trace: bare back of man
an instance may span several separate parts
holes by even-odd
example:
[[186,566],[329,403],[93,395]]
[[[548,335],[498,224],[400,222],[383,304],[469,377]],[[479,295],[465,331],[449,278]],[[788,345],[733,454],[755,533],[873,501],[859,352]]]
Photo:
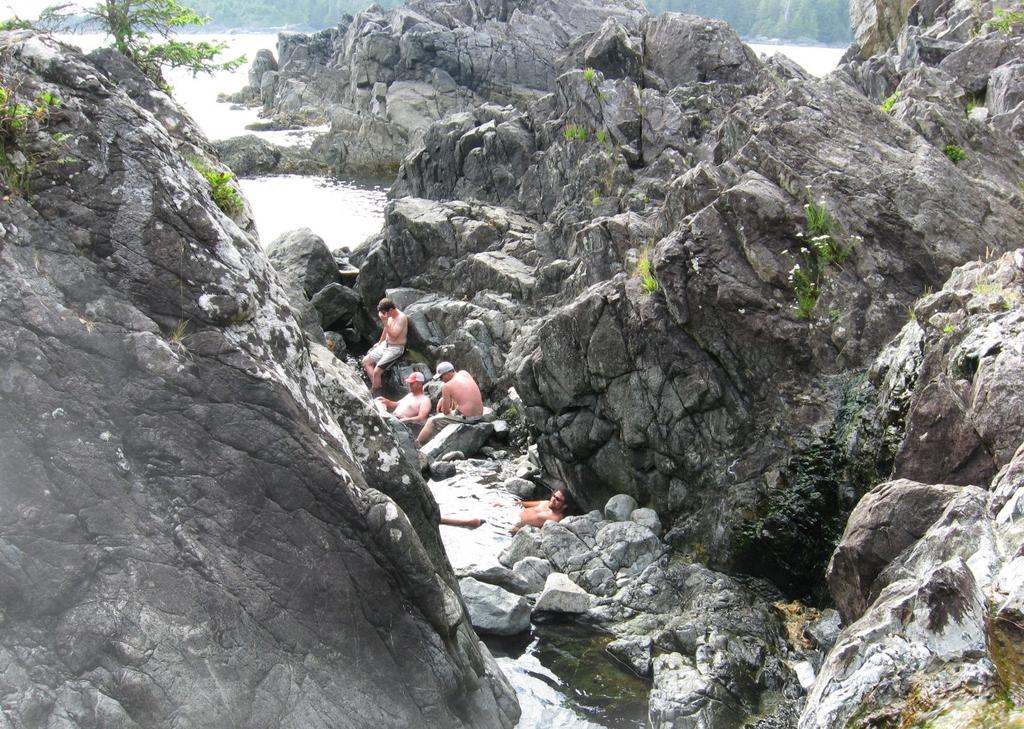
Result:
[[438,366],[438,376],[443,383],[437,406],[437,414],[428,420],[417,437],[417,442],[422,446],[448,423],[477,418],[483,415],[483,405],[481,392],[473,377],[467,371],[457,371],[450,362],[440,362]]
[[459,414],[465,417],[477,417],[483,414],[482,396],[479,387],[471,375],[466,371],[462,370],[455,373],[451,379],[445,382],[442,388],[442,395],[438,408],[439,412],[446,414]]

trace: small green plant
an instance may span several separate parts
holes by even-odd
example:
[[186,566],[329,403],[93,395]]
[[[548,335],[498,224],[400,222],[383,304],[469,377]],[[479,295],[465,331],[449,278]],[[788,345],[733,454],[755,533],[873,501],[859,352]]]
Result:
[[654,274],[649,250],[645,245],[640,251],[636,266],[636,274],[640,279],[642,289],[648,294],[652,294],[660,291],[660,284]]
[[209,183],[211,190],[211,197],[220,209],[229,216],[234,217],[242,211],[244,206],[242,198],[231,182],[234,178],[233,173],[226,171],[219,171],[210,167],[199,160],[193,160],[193,166]]
[[981,96],[973,96],[967,100],[966,107],[966,113],[969,114],[976,109],[984,106],[985,101],[983,95]]
[[966,153],[963,148],[955,144],[949,143],[944,146],[943,151],[949,160],[955,164],[957,164],[967,157]]
[[900,97],[900,92],[897,90],[885,99],[879,107],[883,113],[889,114]]
[[1024,24],[1024,2],[1022,2],[1020,10],[995,9],[993,17],[986,24],[993,29],[1008,33],[1013,31],[1014,26]]
[[605,144],[607,140],[607,133],[604,129],[600,129],[595,132],[595,138],[599,144]]
[[[50,92],[42,91],[30,104],[19,101],[13,88],[8,86],[0,86],[0,176],[7,185],[24,195],[28,195],[30,188],[30,178],[40,161],[40,153],[27,150],[26,143],[35,131],[45,126],[52,112],[61,105],[59,98]],[[53,140],[61,144],[66,137],[59,139],[54,135]]]
[[566,141],[578,141],[585,142],[588,138],[588,133],[586,129],[579,125],[567,125],[563,131],[563,136]]
[[175,326],[167,333],[168,341],[174,346],[180,349],[185,349],[184,340],[187,334],[188,326],[190,322],[189,320],[179,320]]
[[0,21],[0,31],[23,30],[32,29],[33,25],[30,21],[23,20],[16,16],[2,21]]
[[583,75],[584,79],[587,83],[592,84],[595,82],[596,74],[594,68],[588,67],[583,70]]
[[952,334],[955,330],[955,325],[951,322],[947,322],[943,327],[943,334],[948,335]]
[[[850,256],[850,248],[840,244],[835,234],[836,224],[824,203],[811,201],[804,205],[805,229],[796,235],[806,241],[800,250],[803,261],[795,264],[789,273],[788,280],[796,296],[796,305],[795,310],[797,317],[803,319],[810,318],[819,298],[821,281],[830,265],[843,263]],[[855,236],[851,240],[850,245],[859,238]]]
[[819,297],[819,289],[815,278],[799,264],[795,264],[789,274],[789,281],[794,290],[797,299],[796,312],[798,318],[805,319],[810,317]]
[[597,190],[592,190],[591,205],[594,207],[598,207],[601,203],[602,199],[601,196]]
[[815,236],[826,235],[830,236],[833,232],[834,222],[824,203],[816,203],[812,201],[804,205],[806,226],[810,235]]

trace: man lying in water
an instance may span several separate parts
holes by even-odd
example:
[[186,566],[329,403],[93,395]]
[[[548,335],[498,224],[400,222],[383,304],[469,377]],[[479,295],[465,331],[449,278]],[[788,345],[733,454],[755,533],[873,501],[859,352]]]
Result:
[[533,501],[522,501],[518,503],[523,509],[518,522],[511,530],[512,535],[516,533],[524,526],[534,526],[540,528],[548,521],[559,521],[565,516],[568,509],[568,492],[563,488],[559,488],[552,493],[550,499]]
[[[519,520],[509,533],[516,534],[523,526],[534,526],[539,528],[549,521],[560,521],[567,513],[569,506],[569,498],[568,493],[564,488],[559,488],[552,493],[550,499],[544,500],[518,501],[517,505],[522,509]],[[462,518],[442,517],[439,523],[443,525],[475,528],[486,522],[482,518]]]

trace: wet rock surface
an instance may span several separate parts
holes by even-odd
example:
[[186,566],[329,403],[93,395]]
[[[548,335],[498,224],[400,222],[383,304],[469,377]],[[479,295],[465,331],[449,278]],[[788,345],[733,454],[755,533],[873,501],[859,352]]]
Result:
[[213,204],[208,186],[185,157],[212,153],[185,115],[157,112],[176,107],[138,74],[123,85],[110,58],[99,63],[40,35],[1,33],[2,70],[27,101],[47,91],[62,101],[24,150],[47,156],[52,132],[67,133],[64,164],[39,164],[20,193],[6,188],[0,218],[2,379],[0,405],[0,515],[3,630],[0,639],[5,722],[13,726],[293,726],[513,726],[519,712],[509,686],[469,626],[452,572],[438,542],[436,506],[368,403],[366,388],[339,377],[328,396],[316,372],[326,358],[307,342],[287,292],[252,236]]

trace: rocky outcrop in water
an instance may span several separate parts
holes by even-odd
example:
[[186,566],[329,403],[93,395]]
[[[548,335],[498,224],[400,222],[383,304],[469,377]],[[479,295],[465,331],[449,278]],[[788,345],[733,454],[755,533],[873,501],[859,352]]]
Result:
[[328,118],[332,129],[314,144],[313,152],[337,172],[393,172],[409,148],[431,124],[454,112],[469,111],[485,102],[523,103],[551,89],[562,56],[576,37],[599,30],[605,21],[632,28],[643,14],[642,3],[604,0],[565,0],[556,3],[520,0],[437,2],[415,0],[401,7],[386,11],[374,5],[353,17],[345,16],[337,27],[309,35],[281,34],[276,65],[269,53],[258,56],[250,73],[249,86],[236,99],[258,99],[268,116]]
[[437,533],[437,508],[407,453],[368,404],[368,394],[349,370],[302,332],[287,294],[246,226],[244,209],[231,218],[214,204],[209,186],[185,157],[216,165],[207,144],[180,110],[121,58],[102,52],[90,58],[41,36],[0,32],[0,69],[20,102],[52,94],[61,100],[19,136],[4,136],[4,202],[0,209],[0,339],[3,343],[0,382],[0,664],[5,726],[144,727],[514,726],[520,712],[511,689],[470,627]]
[[534,620],[568,615],[614,637],[607,651],[636,674],[653,680],[648,715],[652,727],[699,726],[724,729],[741,725],[746,717],[761,713],[762,726],[792,726],[802,689],[792,666],[807,659],[788,648],[782,614],[773,606],[774,590],[753,580],[747,585],[728,576],[668,555],[642,508],[616,514],[618,496],[606,508],[607,519],[599,511],[521,530],[498,558],[516,575],[545,574],[535,597]]

